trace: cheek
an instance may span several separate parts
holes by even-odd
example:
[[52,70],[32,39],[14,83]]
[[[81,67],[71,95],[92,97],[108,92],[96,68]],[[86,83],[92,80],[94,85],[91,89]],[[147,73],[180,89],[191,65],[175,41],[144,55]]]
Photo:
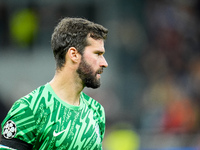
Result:
[[98,65],[98,61],[95,59],[91,59],[91,65],[95,67]]
[[86,62],[90,65],[90,66],[95,67],[98,65],[98,58],[92,57],[85,57]]

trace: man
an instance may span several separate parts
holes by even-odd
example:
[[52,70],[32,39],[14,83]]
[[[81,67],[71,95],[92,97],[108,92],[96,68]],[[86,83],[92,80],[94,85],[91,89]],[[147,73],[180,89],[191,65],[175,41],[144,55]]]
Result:
[[100,25],[81,18],[63,18],[56,27],[52,35],[51,43],[56,63],[56,70],[54,78],[48,83],[38,88],[26,96],[16,101],[2,123],[2,138],[1,145],[2,149],[17,149],[22,150],[37,149],[46,149],[87,150],[97,150],[102,149],[102,142],[105,130],[105,115],[103,107],[99,103],[82,92],[84,87],[98,88],[100,84],[101,73],[103,72],[103,68],[107,67],[108,65],[103,55],[105,53],[104,44],[107,34],[107,29]]

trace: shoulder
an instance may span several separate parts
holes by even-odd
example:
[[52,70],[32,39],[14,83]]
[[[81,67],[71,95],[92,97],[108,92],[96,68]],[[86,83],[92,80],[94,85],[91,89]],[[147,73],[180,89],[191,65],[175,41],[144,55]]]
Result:
[[43,85],[34,90],[32,92],[21,98],[22,99],[25,101],[28,101],[26,102],[31,103],[32,101],[37,99],[43,96],[44,95],[46,95],[46,92],[45,92],[47,88],[46,89],[46,85]]
[[25,96],[20,99],[24,101],[29,104],[29,106],[32,111],[33,109],[34,114],[39,111],[36,110],[38,110],[45,109],[51,106],[52,104],[53,106],[53,100],[55,100],[51,97],[53,97],[51,91],[49,90],[51,90],[49,86],[51,85],[48,84],[44,84],[46,85],[43,85],[34,90]]
[[16,118],[20,119],[20,118],[22,119],[26,117],[30,118],[30,116],[34,118],[33,109],[34,103],[36,102],[37,96],[38,98],[41,92],[43,88],[44,90],[44,86],[41,86],[30,93],[23,97],[22,97],[16,101],[14,103],[10,109],[6,117],[2,123],[3,124],[8,120],[11,118],[14,119]]
[[[3,132],[5,128],[6,130],[6,126],[9,121],[12,121],[14,125],[15,124],[17,131],[13,137],[12,138],[20,139],[21,140],[26,142],[30,144],[33,144],[35,139],[35,135],[37,126],[36,122],[39,117],[40,116],[36,114],[39,114],[38,111],[41,105],[37,102],[39,102],[38,99],[40,99],[45,88],[45,86],[40,86],[40,87],[36,89],[27,95],[21,98],[14,103],[2,123],[2,126]],[[8,135],[6,133],[4,137],[8,137]]]
[[[34,139],[33,133],[35,133],[36,132],[35,119],[32,111],[29,106],[29,103],[21,98],[14,103],[2,123],[2,133],[3,137],[7,139],[11,139],[15,138],[31,144],[33,143]],[[25,126],[29,128],[27,130],[25,127]],[[13,128],[10,128],[11,127]]]
[[104,107],[97,101],[89,96],[83,92],[82,92],[81,96],[83,97],[83,100],[86,105],[91,109],[92,109],[96,111],[101,115],[99,116],[104,116],[105,115],[104,111]]

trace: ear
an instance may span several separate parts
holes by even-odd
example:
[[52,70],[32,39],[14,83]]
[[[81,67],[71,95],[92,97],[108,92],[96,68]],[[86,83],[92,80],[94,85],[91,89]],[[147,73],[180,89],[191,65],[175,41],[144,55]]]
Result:
[[75,47],[71,47],[69,48],[67,54],[68,52],[68,55],[73,62],[78,62],[80,58],[80,54],[76,48]]

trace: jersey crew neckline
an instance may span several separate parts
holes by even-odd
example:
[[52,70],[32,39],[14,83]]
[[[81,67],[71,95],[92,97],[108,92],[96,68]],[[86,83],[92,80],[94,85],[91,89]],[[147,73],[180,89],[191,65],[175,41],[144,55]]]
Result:
[[81,91],[80,97],[79,101],[80,99],[80,105],[78,106],[72,105],[66,102],[59,98],[57,94],[55,93],[53,89],[49,83],[48,83],[45,85],[47,88],[56,99],[68,108],[70,109],[77,110],[81,110],[82,109],[84,104],[83,101],[83,94]]

